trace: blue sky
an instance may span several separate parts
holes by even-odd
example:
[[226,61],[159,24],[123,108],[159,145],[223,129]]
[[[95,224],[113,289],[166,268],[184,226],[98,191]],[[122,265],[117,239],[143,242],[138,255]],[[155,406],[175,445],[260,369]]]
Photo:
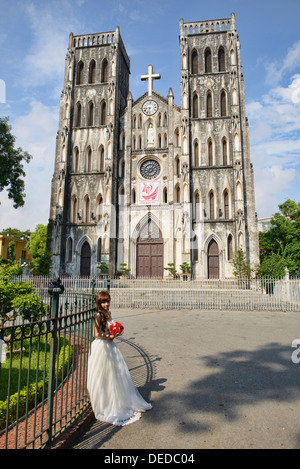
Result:
[[147,73],[148,64],[152,64],[155,72],[161,74],[161,79],[154,82],[154,90],[166,97],[169,89],[173,89],[176,104],[180,105],[179,48],[179,20],[194,21],[228,18],[233,11],[236,16],[236,27],[241,41],[241,60],[245,80],[246,110],[250,130],[251,160],[254,166],[256,201],[256,208],[259,218],[271,216],[278,210],[278,205],[288,198],[300,201],[300,34],[299,26],[300,10],[300,0],[214,0],[210,2],[199,0],[151,0],[46,0],[0,0],[0,117],[9,116],[12,132],[17,138],[16,144],[33,155],[33,160],[26,166],[26,199],[24,208],[15,210],[5,191],[0,193],[0,230],[9,227],[34,230],[38,223],[47,224],[49,215],[51,180],[53,173],[60,96],[63,86],[64,63],[67,50],[69,33],[80,34],[110,31],[119,26],[122,38],[131,60],[130,90],[135,100],[147,90],[147,83],[140,80],[140,75]]

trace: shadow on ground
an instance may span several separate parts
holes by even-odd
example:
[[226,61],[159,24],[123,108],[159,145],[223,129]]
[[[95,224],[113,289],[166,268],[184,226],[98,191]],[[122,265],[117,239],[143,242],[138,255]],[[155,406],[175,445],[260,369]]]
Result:
[[[238,420],[243,406],[254,406],[263,402],[282,403],[287,402],[296,403],[299,409],[300,389],[300,364],[294,364],[291,359],[292,349],[288,349],[277,343],[271,343],[255,351],[239,350],[201,357],[199,359],[199,366],[207,371],[202,379],[196,379],[188,385],[183,393],[165,392],[157,399],[156,404],[163,413],[164,418],[174,422],[178,429],[183,432],[199,432],[209,430],[209,425],[204,418],[208,414],[217,414],[230,423]],[[148,415],[152,421],[159,420],[162,416],[157,411]],[[196,423],[194,417],[195,412],[199,412],[200,417]],[[164,412],[164,406],[173,411]],[[197,376],[197,370],[193,370]]]

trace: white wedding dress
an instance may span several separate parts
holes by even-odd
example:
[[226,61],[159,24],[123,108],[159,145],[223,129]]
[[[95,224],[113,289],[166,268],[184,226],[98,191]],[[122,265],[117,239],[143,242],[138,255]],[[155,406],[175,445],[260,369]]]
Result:
[[[92,341],[88,362],[87,387],[89,393],[91,405],[96,419],[116,425],[121,426],[126,425],[139,420],[141,413],[152,408],[151,404],[147,403],[142,397],[134,385],[131,378],[128,368],[124,359],[114,340],[105,340],[97,338]],[[108,325],[112,323],[108,322]]]

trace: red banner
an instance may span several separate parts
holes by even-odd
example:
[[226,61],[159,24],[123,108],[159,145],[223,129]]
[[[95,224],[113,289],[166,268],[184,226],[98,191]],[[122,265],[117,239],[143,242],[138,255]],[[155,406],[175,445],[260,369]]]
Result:
[[151,205],[155,204],[156,205],[160,203],[160,184],[157,180],[156,182],[140,182],[139,189],[139,202],[142,204]]

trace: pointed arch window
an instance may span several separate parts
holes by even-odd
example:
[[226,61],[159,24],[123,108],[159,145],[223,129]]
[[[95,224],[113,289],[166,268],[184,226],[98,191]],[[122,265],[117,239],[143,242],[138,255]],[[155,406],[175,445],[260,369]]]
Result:
[[195,200],[194,213],[194,217],[196,222],[200,220],[200,196],[198,190],[195,195]]
[[136,192],[134,188],[133,187],[132,192],[131,203],[134,204],[136,204]]
[[101,262],[102,248],[102,238],[100,237],[98,238],[97,247],[97,262]]
[[161,134],[159,134],[158,137],[158,148],[162,148],[161,138]]
[[77,66],[77,77],[76,81],[77,85],[83,84],[83,77],[84,69],[84,65],[82,61],[80,61]]
[[228,220],[230,218],[229,209],[229,194],[227,190],[225,190],[224,193],[224,216],[225,220]]
[[191,60],[191,69],[192,67],[191,73],[194,74],[198,74],[198,54],[196,50],[195,49],[192,53]]
[[167,204],[168,200],[167,189],[166,186],[163,190],[163,203],[166,204]]
[[208,166],[213,166],[213,143],[211,139],[209,139],[208,142]]
[[210,219],[213,220],[215,219],[215,195],[213,191],[210,191],[209,196],[209,207]]
[[180,187],[178,184],[175,188],[175,203],[180,203]]
[[73,171],[76,173],[80,172],[79,171],[79,150],[77,146],[74,150],[74,154],[73,167]]
[[107,83],[108,81],[108,63],[107,59],[104,59],[102,63],[101,76],[101,82],[103,83]]
[[88,108],[88,126],[93,126],[94,124],[94,106],[93,102],[90,102]]
[[72,197],[71,208],[71,221],[72,223],[76,223],[77,221],[77,216],[78,204],[77,197],[75,196]]
[[73,240],[70,236],[68,239],[67,246],[67,262],[71,262],[72,261],[73,249]]
[[102,144],[99,149],[99,170],[100,172],[104,171],[104,148]]
[[213,111],[212,107],[213,109],[212,100],[212,95],[210,91],[207,94],[207,110],[206,108],[207,113],[207,117],[212,117],[213,115]]
[[225,70],[225,54],[223,46],[222,48],[221,46],[218,52],[218,66],[219,72],[224,72]]
[[86,195],[84,199],[84,221],[85,223],[89,223],[90,221],[90,199],[88,195]]
[[180,160],[179,156],[176,156],[175,161],[175,174],[178,178],[180,175]]
[[193,118],[197,118],[199,117],[198,108],[198,96],[196,92],[193,96]]
[[233,238],[231,234],[230,234],[227,239],[227,258],[229,261],[232,260],[233,254]]
[[101,220],[101,219],[103,215],[103,198],[101,194],[99,194],[96,201],[96,219],[97,221]]
[[87,154],[86,159],[87,157],[86,164],[86,172],[91,172],[92,168],[92,151],[90,146],[89,145],[87,152]]
[[104,101],[102,101],[100,109],[100,125],[106,125],[106,102]]
[[224,166],[228,165],[228,156],[227,143],[226,138],[223,138],[222,143],[222,150],[223,164]]
[[200,163],[199,158],[199,146],[198,141],[195,141],[194,144],[194,167],[199,167]]
[[119,163],[119,176],[120,178],[124,178],[125,174],[125,162],[124,158],[122,158]]
[[211,51],[209,48],[205,50],[205,73],[212,73],[212,58]]
[[224,90],[221,93],[220,103],[221,111],[221,116],[224,117],[227,115],[226,104],[226,94]]
[[81,125],[81,104],[79,101],[76,106],[76,116],[75,125],[76,127],[80,127]]
[[96,75],[96,64],[95,60],[93,60],[90,62],[89,69],[89,83],[91,84],[95,83]]

